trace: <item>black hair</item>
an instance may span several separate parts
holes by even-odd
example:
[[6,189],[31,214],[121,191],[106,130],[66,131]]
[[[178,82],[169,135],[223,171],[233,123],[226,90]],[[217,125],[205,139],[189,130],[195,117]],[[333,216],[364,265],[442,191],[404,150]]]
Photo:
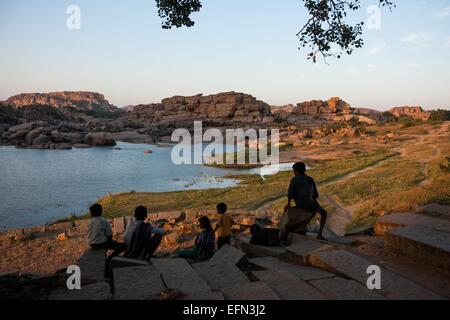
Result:
[[304,174],[306,171],[306,167],[305,163],[301,162],[298,162],[293,165],[293,170],[301,174]]
[[147,208],[143,206],[137,206],[135,210],[135,218],[138,220],[142,221],[146,219],[147,217]]
[[102,216],[102,206],[99,204],[95,204],[91,206],[90,206],[89,210],[90,210],[91,217],[97,217]]
[[198,219],[201,228],[211,231],[213,230],[211,224],[210,220],[207,216],[203,216]]
[[225,214],[227,212],[227,208],[228,209],[226,204],[224,203],[220,203],[216,206],[218,213],[223,214]]

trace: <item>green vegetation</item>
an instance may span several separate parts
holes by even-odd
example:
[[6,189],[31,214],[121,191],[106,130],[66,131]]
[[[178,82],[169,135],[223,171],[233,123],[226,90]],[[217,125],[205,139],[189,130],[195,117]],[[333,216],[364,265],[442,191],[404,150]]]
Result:
[[[235,178],[241,181],[237,187],[224,189],[194,190],[163,193],[125,193],[109,195],[98,201],[104,206],[105,216],[112,217],[130,215],[137,205],[146,205],[151,212],[181,210],[188,208],[212,208],[218,203],[223,201],[227,203],[231,209],[241,209],[254,210],[268,202],[281,198],[285,196],[292,173],[288,172],[281,172],[264,180],[260,176],[254,175],[236,176],[227,178]],[[318,183],[332,181],[349,173],[361,170],[378,162],[393,156],[396,153],[383,149],[379,149],[372,153],[364,153],[346,158],[325,161],[312,168],[309,173],[315,178]]]
[[433,122],[437,122],[450,121],[450,111],[438,109],[439,110],[432,111],[430,117],[429,121]]

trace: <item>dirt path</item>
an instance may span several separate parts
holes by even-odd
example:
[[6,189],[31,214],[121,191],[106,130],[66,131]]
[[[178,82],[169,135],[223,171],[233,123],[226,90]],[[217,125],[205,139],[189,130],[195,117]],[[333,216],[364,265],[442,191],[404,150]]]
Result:
[[[333,208],[330,212],[327,225],[336,235],[341,236],[345,235],[345,227],[352,221],[353,213],[364,204],[364,201],[347,207],[340,204],[334,199],[327,195],[321,195],[320,200],[325,206]],[[442,150],[429,142],[430,138],[440,137],[447,134],[448,123],[444,123],[439,128],[431,130],[427,135],[417,135],[413,134],[407,136],[419,139],[413,144],[418,145],[425,145],[434,149],[433,155],[419,161],[425,164],[424,169],[424,176],[427,177],[425,180],[421,181],[419,186],[426,186],[433,182],[433,178],[429,176],[429,163],[441,156]],[[407,149],[412,145],[407,141],[393,150],[398,153],[391,157],[379,161],[363,169],[355,171],[345,175],[325,182],[318,185],[319,189],[337,183],[347,181],[363,173],[368,172],[383,165],[392,160],[398,157],[407,158],[409,154]],[[257,210],[265,211],[269,209],[273,203],[274,203],[283,197],[274,198],[269,200],[261,206]]]

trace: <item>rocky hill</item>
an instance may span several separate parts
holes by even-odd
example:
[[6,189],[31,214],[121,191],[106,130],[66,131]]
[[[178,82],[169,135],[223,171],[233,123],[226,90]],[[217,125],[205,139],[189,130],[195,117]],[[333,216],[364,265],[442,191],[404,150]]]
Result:
[[395,107],[388,111],[392,114],[397,117],[404,116],[408,116],[414,119],[424,120],[428,120],[430,116],[430,112],[426,111],[424,111],[422,107],[417,106],[413,107],[409,106],[406,106],[402,107]]
[[336,114],[338,113],[349,114],[351,110],[351,106],[349,104],[338,97],[333,97],[327,101],[317,100],[308,101],[300,103],[298,103],[296,108],[294,108],[292,112],[296,114],[318,115],[323,114]]
[[63,91],[65,92],[39,93],[27,93],[14,96],[7,99],[6,104],[19,108],[32,105],[41,105],[50,106],[57,109],[71,108],[80,111],[112,112],[116,112],[118,108],[108,102],[102,94],[91,92],[76,91],[78,92]]
[[226,92],[213,95],[204,96],[201,94],[187,97],[181,96],[175,96],[171,98],[163,99],[161,103],[135,106],[126,116],[130,119],[155,124],[163,124],[174,127],[191,127],[194,120],[202,120],[208,125],[221,127],[253,124],[256,125],[260,124],[265,125],[272,123],[273,119],[270,106],[266,103],[257,99],[250,95],[241,93],[231,92]]

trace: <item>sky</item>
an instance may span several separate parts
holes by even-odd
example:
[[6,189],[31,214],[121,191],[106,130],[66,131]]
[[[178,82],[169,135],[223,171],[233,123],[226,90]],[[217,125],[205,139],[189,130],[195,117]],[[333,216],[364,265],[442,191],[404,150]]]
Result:
[[[296,34],[308,18],[302,0],[203,0],[203,10],[194,15],[195,27],[167,30],[163,30],[154,0],[0,0],[0,100],[5,100],[10,96],[25,92],[75,91],[79,90],[101,92],[113,104],[120,106],[159,102],[163,98],[178,95],[211,94],[227,91],[245,92],[273,105],[295,104],[301,101],[339,96],[355,107],[367,107],[384,110],[394,106],[419,105],[426,109],[439,108],[450,109],[450,0],[396,0],[397,8],[392,11],[382,10],[378,20],[371,9],[377,0],[362,0],[362,8],[352,19],[365,21],[364,36],[365,46],[351,55],[314,64],[306,59],[307,51],[298,50],[299,43]],[[73,16],[66,11],[71,4],[80,8],[80,29],[67,28],[67,20]]]

